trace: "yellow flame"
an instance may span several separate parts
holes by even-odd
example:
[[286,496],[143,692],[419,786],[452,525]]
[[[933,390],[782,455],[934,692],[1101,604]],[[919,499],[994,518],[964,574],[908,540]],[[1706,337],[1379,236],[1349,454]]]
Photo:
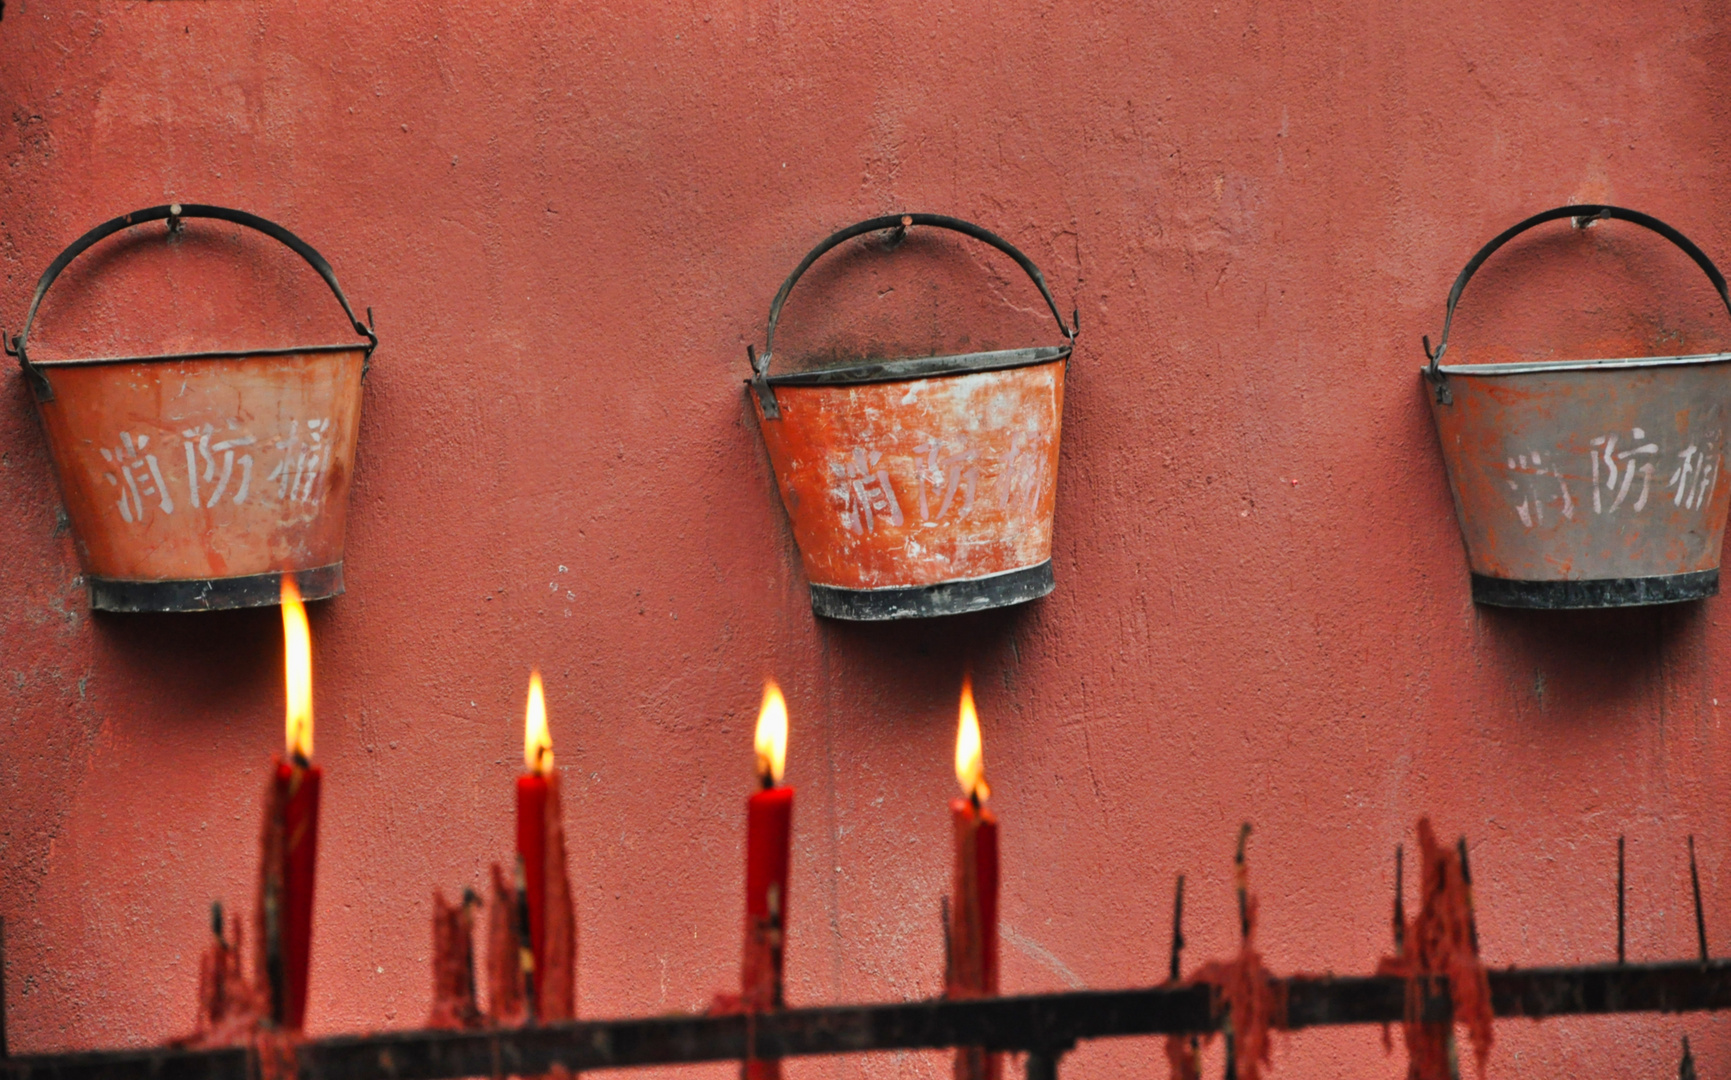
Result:
[[777,684],[772,680],[766,680],[763,698],[757,723],[754,742],[758,774],[776,784],[780,783],[784,775],[788,727],[788,718],[785,700]]
[[552,771],[554,763],[551,739],[547,721],[542,678],[538,670],[532,670],[527,701],[525,729],[525,766],[531,774],[544,775]]
[[311,685],[310,632],[304,607],[292,574],[284,573],[281,580],[281,599],[285,644],[286,692],[286,749],[289,756],[311,760],[313,746],[313,714]]
[[990,788],[984,777],[983,762],[983,746],[971,684],[971,676],[965,676],[960,705],[955,764],[957,778],[965,795],[982,803],[990,796]]

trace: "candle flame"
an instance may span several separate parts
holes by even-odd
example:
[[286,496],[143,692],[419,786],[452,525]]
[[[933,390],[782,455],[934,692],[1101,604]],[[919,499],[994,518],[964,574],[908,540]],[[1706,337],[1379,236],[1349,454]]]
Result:
[[525,764],[528,772],[538,775],[545,775],[553,769],[554,762],[551,739],[547,721],[542,678],[538,670],[532,670],[527,701],[525,729]]
[[313,746],[313,716],[311,683],[310,632],[304,607],[292,573],[283,573],[281,580],[281,600],[285,645],[286,691],[286,751],[291,757],[310,762]]
[[754,741],[758,775],[770,785],[779,784],[784,775],[788,726],[788,718],[785,700],[777,684],[772,680],[766,680]]
[[990,788],[984,777],[983,760],[983,746],[971,684],[971,676],[965,676],[961,697],[955,761],[957,778],[965,795],[979,804],[990,797]]

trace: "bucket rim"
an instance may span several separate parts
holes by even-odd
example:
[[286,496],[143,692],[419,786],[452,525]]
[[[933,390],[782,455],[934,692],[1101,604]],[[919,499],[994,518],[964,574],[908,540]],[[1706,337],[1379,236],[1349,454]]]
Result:
[[218,359],[232,359],[346,352],[365,352],[368,348],[367,342],[358,343],[248,349],[234,348],[180,353],[39,360],[32,358],[30,363],[35,368],[69,367],[134,363],[150,363],[189,360]]
[[1577,579],[1514,579],[1476,572],[1471,573],[1472,598],[1476,603],[1497,607],[1539,610],[1555,610],[1649,606],[1699,600],[1718,595],[1721,571],[1715,567],[1706,570],[1633,577]]
[[973,577],[926,584],[855,589],[812,582],[809,587],[813,614],[842,621],[882,621],[949,616],[1021,604],[1050,595],[1056,586],[1050,557],[1035,564]]
[[[1597,370],[1622,370],[1655,367],[1705,365],[1731,362],[1731,352],[1674,356],[1510,362],[1505,363],[1439,365],[1435,370],[1448,377],[1475,376],[1502,376]],[[1421,366],[1420,372],[1427,375],[1433,370],[1428,366]]]
[[865,362],[771,375],[764,380],[771,386],[833,386],[908,381],[1040,365],[1068,359],[1073,351],[1069,344]]
[[274,571],[228,577],[163,579],[123,579],[92,576],[87,579],[92,610],[132,613],[186,613],[231,610],[242,608],[274,606],[280,603],[282,578],[292,574],[305,601],[332,599],[346,592],[343,559],[334,563],[315,567]]

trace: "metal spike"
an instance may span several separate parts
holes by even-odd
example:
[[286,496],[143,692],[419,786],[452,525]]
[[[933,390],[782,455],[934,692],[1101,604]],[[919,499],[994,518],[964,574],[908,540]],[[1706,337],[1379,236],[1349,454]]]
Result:
[[1479,952],[1479,941],[1476,923],[1476,909],[1473,902],[1472,879],[1468,857],[1467,843],[1464,834],[1457,839],[1457,849],[1463,884],[1466,892],[1470,943],[1475,957]]
[[1242,940],[1250,937],[1250,919],[1248,907],[1248,895],[1246,852],[1246,842],[1253,828],[1249,822],[1244,822],[1241,826],[1235,857],[1236,888]]
[[1700,960],[1703,964],[1709,963],[1709,957],[1700,884],[1695,851],[1694,837],[1691,833],[1688,837],[1689,862]]
[[1405,939],[1404,892],[1403,880],[1404,870],[1404,845],[1397,844],[1395,861],[1396,865],[1393,911],[1393,935],[1396,955],[1403,955]]
[[1180,978],[1181,953],[1185,944],[1182,930],[1183,905],[1185,876],[1180,873],[1176,881],[1170,957],[1169,981],[1176,983]]

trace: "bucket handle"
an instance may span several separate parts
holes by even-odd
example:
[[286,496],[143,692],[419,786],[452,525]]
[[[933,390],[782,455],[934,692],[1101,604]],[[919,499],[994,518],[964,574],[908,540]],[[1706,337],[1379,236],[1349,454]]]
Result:
[[341,289],[329,264],[315,249],[286,229],[270,221],[243,211],[217,206],[194,204],[172,204],[148,208],[114,218],[91,229],[60,253],[41,276],[28,309],[22,332],[5,346],[6,352],[17,357],[39,400],[49,400],[51,393],[47,381],[27,356],[28,337],[40,305],[55,279],[75,258],[103,239],[138,224],[167,219],[171,232],[179,231],[184,218],[205,218],[225,221],[253,229],[278,241],[302,257],[321,277],[332,291],[356,332],[367,339],[363,363],[363,379],[370,368],[370,357],[379,340],[371,326],[372,313],[369,307],[367,324],[358,319]]
[[1704,271],[1731,315],[1731,297],[1725,277],[1703,251],[1676,229],[1648,215],[1620,207],[1598,204],[1581,204],[1558,207],[1529,217],[1499,234],[1477,252],[1458,275],[1448,296],[1444,327],[1438,344],[1433,352],[1428,335],[1424,336],[1423,343],[1429,363],[1424,376],[1436,387],[1437,401],[1444,405],[1452,402],[1445,374],[1440,371],[1439,364],[1446,350],[1455,309],[1468,282],[1489,257],[1517,235],[1541,224],[1567,217],[1573,219],[1576,228],[1585,228],[1596,220],[1610,219],[1623,220],[1642,226],[1670,241],[1691,258]]
[[1041,272],[1031,260],[1010,243],[989,230],[961,219],[935,214],[908,213],[882,216],[865,220],[833,233],[810,251],[782,284],[771,304],[764,352],[759,356],[750,344],[747,351],[753,374],[750,383],[757,393],[765,419],[779,419],[779,411],[773,391],[766,380],[773,353],[773,341],[783,307],[798,280],[822,255],[845,241],[866,233],[894,229],[897,243],[908,228],[917,225],[937,227],[960,233],[992,246],[1010,257],[1036,285],[1065,337],[1073,345],[1079,330],[1079,313],[1073,310],[1072,324],[1066,325]]

